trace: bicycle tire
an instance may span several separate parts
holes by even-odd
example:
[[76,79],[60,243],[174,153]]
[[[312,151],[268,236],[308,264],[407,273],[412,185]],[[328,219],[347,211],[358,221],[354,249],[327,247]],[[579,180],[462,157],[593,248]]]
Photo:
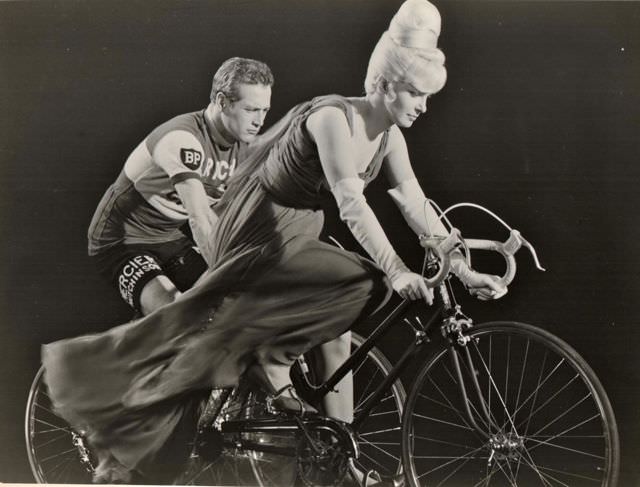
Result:
[[[43,369],[40,368],[33,381],[28,396],[25,419],[25,436],[29,461],[36,483],[90,483],[95,462],[81,432],[77,432],[53,410],[43,379]],[[402,409],[407,394],[399,380],[394,383],[390,392],[381,401],[381,405],[371,415],[374,421],[365,422],[358,435],[361,454],[354,464],[362,473],[374,469],[385,475],[394,475],[402,472],[401,451],[401,427]],[[252,452],[243,453],[226,451],[211,461],[194,455],[180,477],[183,484],[254,485],[265,487],[273,485],[281,486],[283,481],[283,469],[290,471],[291,467],[285,467],[271,455]],[[392,366],[380,350],[374,347],[369,353],[367,359],[354,374],[354,402],[356,411],[376,384],[390,372]],[[260,415],[265,409],[265,403],[258,393],[237,399],[236,410],[226,412],[230,416],[241,414]],[[366,339],[352,332],[352,348],[361,345]],[[82,447],[87,456],[82,460],[83,451],[73,443],[79,439],[83,442]],[[297,441],[294,437],[282,437],[281,443]],[[294,483],[295,479],[288,474],[286,483]],[[273,442],[273,434],[268,440]],[[365,377],[362,381],[357,377]]]
[[[373,470],[386,477],[396,476],[402,472],[402,419],[406,393],[402,382],[398,379],[356,433],[360,454],[354,463],[356,468],[361,472],[367,472]],[[367,360],[360,369],[354,373],[354,414],[358,412],[364,401],[372,391],[391,371],[393,367],[387,358],[377,347],[373,347],[368,354]],[[352,347],[359,347],[366,339],[352,331]],[[377,368],[374,373],[369,372],[369,366]],[[359,381],[358,376],[368,379]]]
[[[351,468],[356,468],[361,475],[374,469],[384,476],[395,476],[402,472],[401,438],[402,430],[402,413],[406,395],[404,388],[400,380],[397,380],[369,417],[370,421],[365,421],[356,435],[360,451],[359,458],[354,461]],[[356,413],[365,400],[392,369],[391,364],[380,350],[375,347],[369,351],[366,359],[354,372],[354,412]],[[263,455],[260,461],[255,461],[255,474],[260,487],[286,487],[290,482],[284,482],[278,473],[281,466],[289,473],[294,459],[282,459],[283,464],[278,465],[277,455]],[[352,331],[351,336],[352,349],[360,346],[366,339]],[[292,442],[298,440],[291,437]],[[268,458],[269,462],[264,461]]]
[[[25,420],[25,436],[28,458],[32,473],[37,483],[81,484],[91,484],[93,472],[96,465],[96,460],[82,433],[75,430],[53,410],[44,379],[42,366],[36,374],[30,389],[27,402]],[[230,455],[226,453],[209,460],[193,454],[184,470],[179,476],[180,483],[191,485],[257,485],[253,471],[253,458],[249,455]],[[232,415],[239,412],[228,410],[227,414]]]
[[82,433],[74,431],[67,422],[54,412],[43,378],[44,369],[40,367],[31,385],[27,401],[25,419],[25,438],[28,458],[33,476],[37,483],[91,483],[93,466],[89,450],[86,449],[87,458],[81,458],[83,445],[73,443],[84,442]]
[[[432,353],[417,376],[407,399],[403,421],[403,463],[411,487],[472,485],[587,486],[616,487],[619,466],[619,442],[615,417],[605,390],[593,371],[581,356],[565,342],[552,334],[535,326],[513,322],[494,322],[477,326],[463,333],[471,339],[466,346],[444,345]],[[470,415],[489,435],[483,436],[477,432],[465,411],[465,402],[469,404]],[[476,378],[483,396],[482,402],[473,385]],[[460,375],[456,370],[452,353],[459,357]],[[466,401],[461,391],[460,376],[467,390]],[[471,365],[465,362],[466,350],[470,351]],[[483,403],[489,414],[483,414]]]

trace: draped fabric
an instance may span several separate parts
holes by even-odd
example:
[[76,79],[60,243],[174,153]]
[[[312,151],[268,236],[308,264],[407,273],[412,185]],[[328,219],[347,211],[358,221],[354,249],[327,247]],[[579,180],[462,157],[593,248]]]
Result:
[[[304,121],[309,114],[325,105],[342,108],[351,124],[351,109],[347,100],[331,94],[297,106],[261,138],[262,142],[235,176],[222,202],[220,219],[211,243],[216,262],[194,287],[176,301],[139,320],[97,334],[54,342],[43,347],[42,356],[46,379],[56,410],[76,428],[86,432],[91,444],[110,453],[127,467],[144,473],[153,469],[167,443],[180,432],[186,418],[192,418],[197,399],[209,388],[235,385],[246,368],[253,364],[291,364],[296,357],[319,344],[329,341],[349,329],[358,319],[374,311],[389,295],[389,285],[381,270],[371,261],[318,240],[323,223],[320,202],[330,196],[314,144],[307,135]],[[388,136],[384,135],[379,150],[362,176],[367,182],[377,175]]]

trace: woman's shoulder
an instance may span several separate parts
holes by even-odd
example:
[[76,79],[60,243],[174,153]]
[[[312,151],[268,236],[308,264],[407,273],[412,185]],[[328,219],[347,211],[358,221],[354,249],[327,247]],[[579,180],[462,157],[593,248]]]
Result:
[[341,95],[335,94],[328,94],[313,98],[311,103],[313,107],[323,108],[321,107],[331,106],[346,110],[350,108],[350,102],[348,98]]
[[320,123],[342,123],[346,122],[351,133],[353,129],[353,108],[349,99],[340,95],[333,94],[317,97],[312,100],[311,105],[307,118]]

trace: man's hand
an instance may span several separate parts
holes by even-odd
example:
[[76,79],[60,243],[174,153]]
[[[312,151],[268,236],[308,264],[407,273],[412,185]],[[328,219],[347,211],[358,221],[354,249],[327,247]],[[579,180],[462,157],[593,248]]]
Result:
[[392,280],[392,287],[402,298],[411,300],[424,299],[427,305],[431,305],[433,301],[433,291],[426,286],[425,279],[419,274],[411,272],[402,272]]

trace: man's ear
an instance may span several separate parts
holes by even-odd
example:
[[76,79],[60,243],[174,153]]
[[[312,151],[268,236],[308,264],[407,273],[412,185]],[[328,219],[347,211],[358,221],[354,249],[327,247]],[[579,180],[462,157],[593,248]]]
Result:
[[229,101],[225,94],[221,92],[217,92],[215,98],[215,103],[220,109],[224,109],[229,105]]

